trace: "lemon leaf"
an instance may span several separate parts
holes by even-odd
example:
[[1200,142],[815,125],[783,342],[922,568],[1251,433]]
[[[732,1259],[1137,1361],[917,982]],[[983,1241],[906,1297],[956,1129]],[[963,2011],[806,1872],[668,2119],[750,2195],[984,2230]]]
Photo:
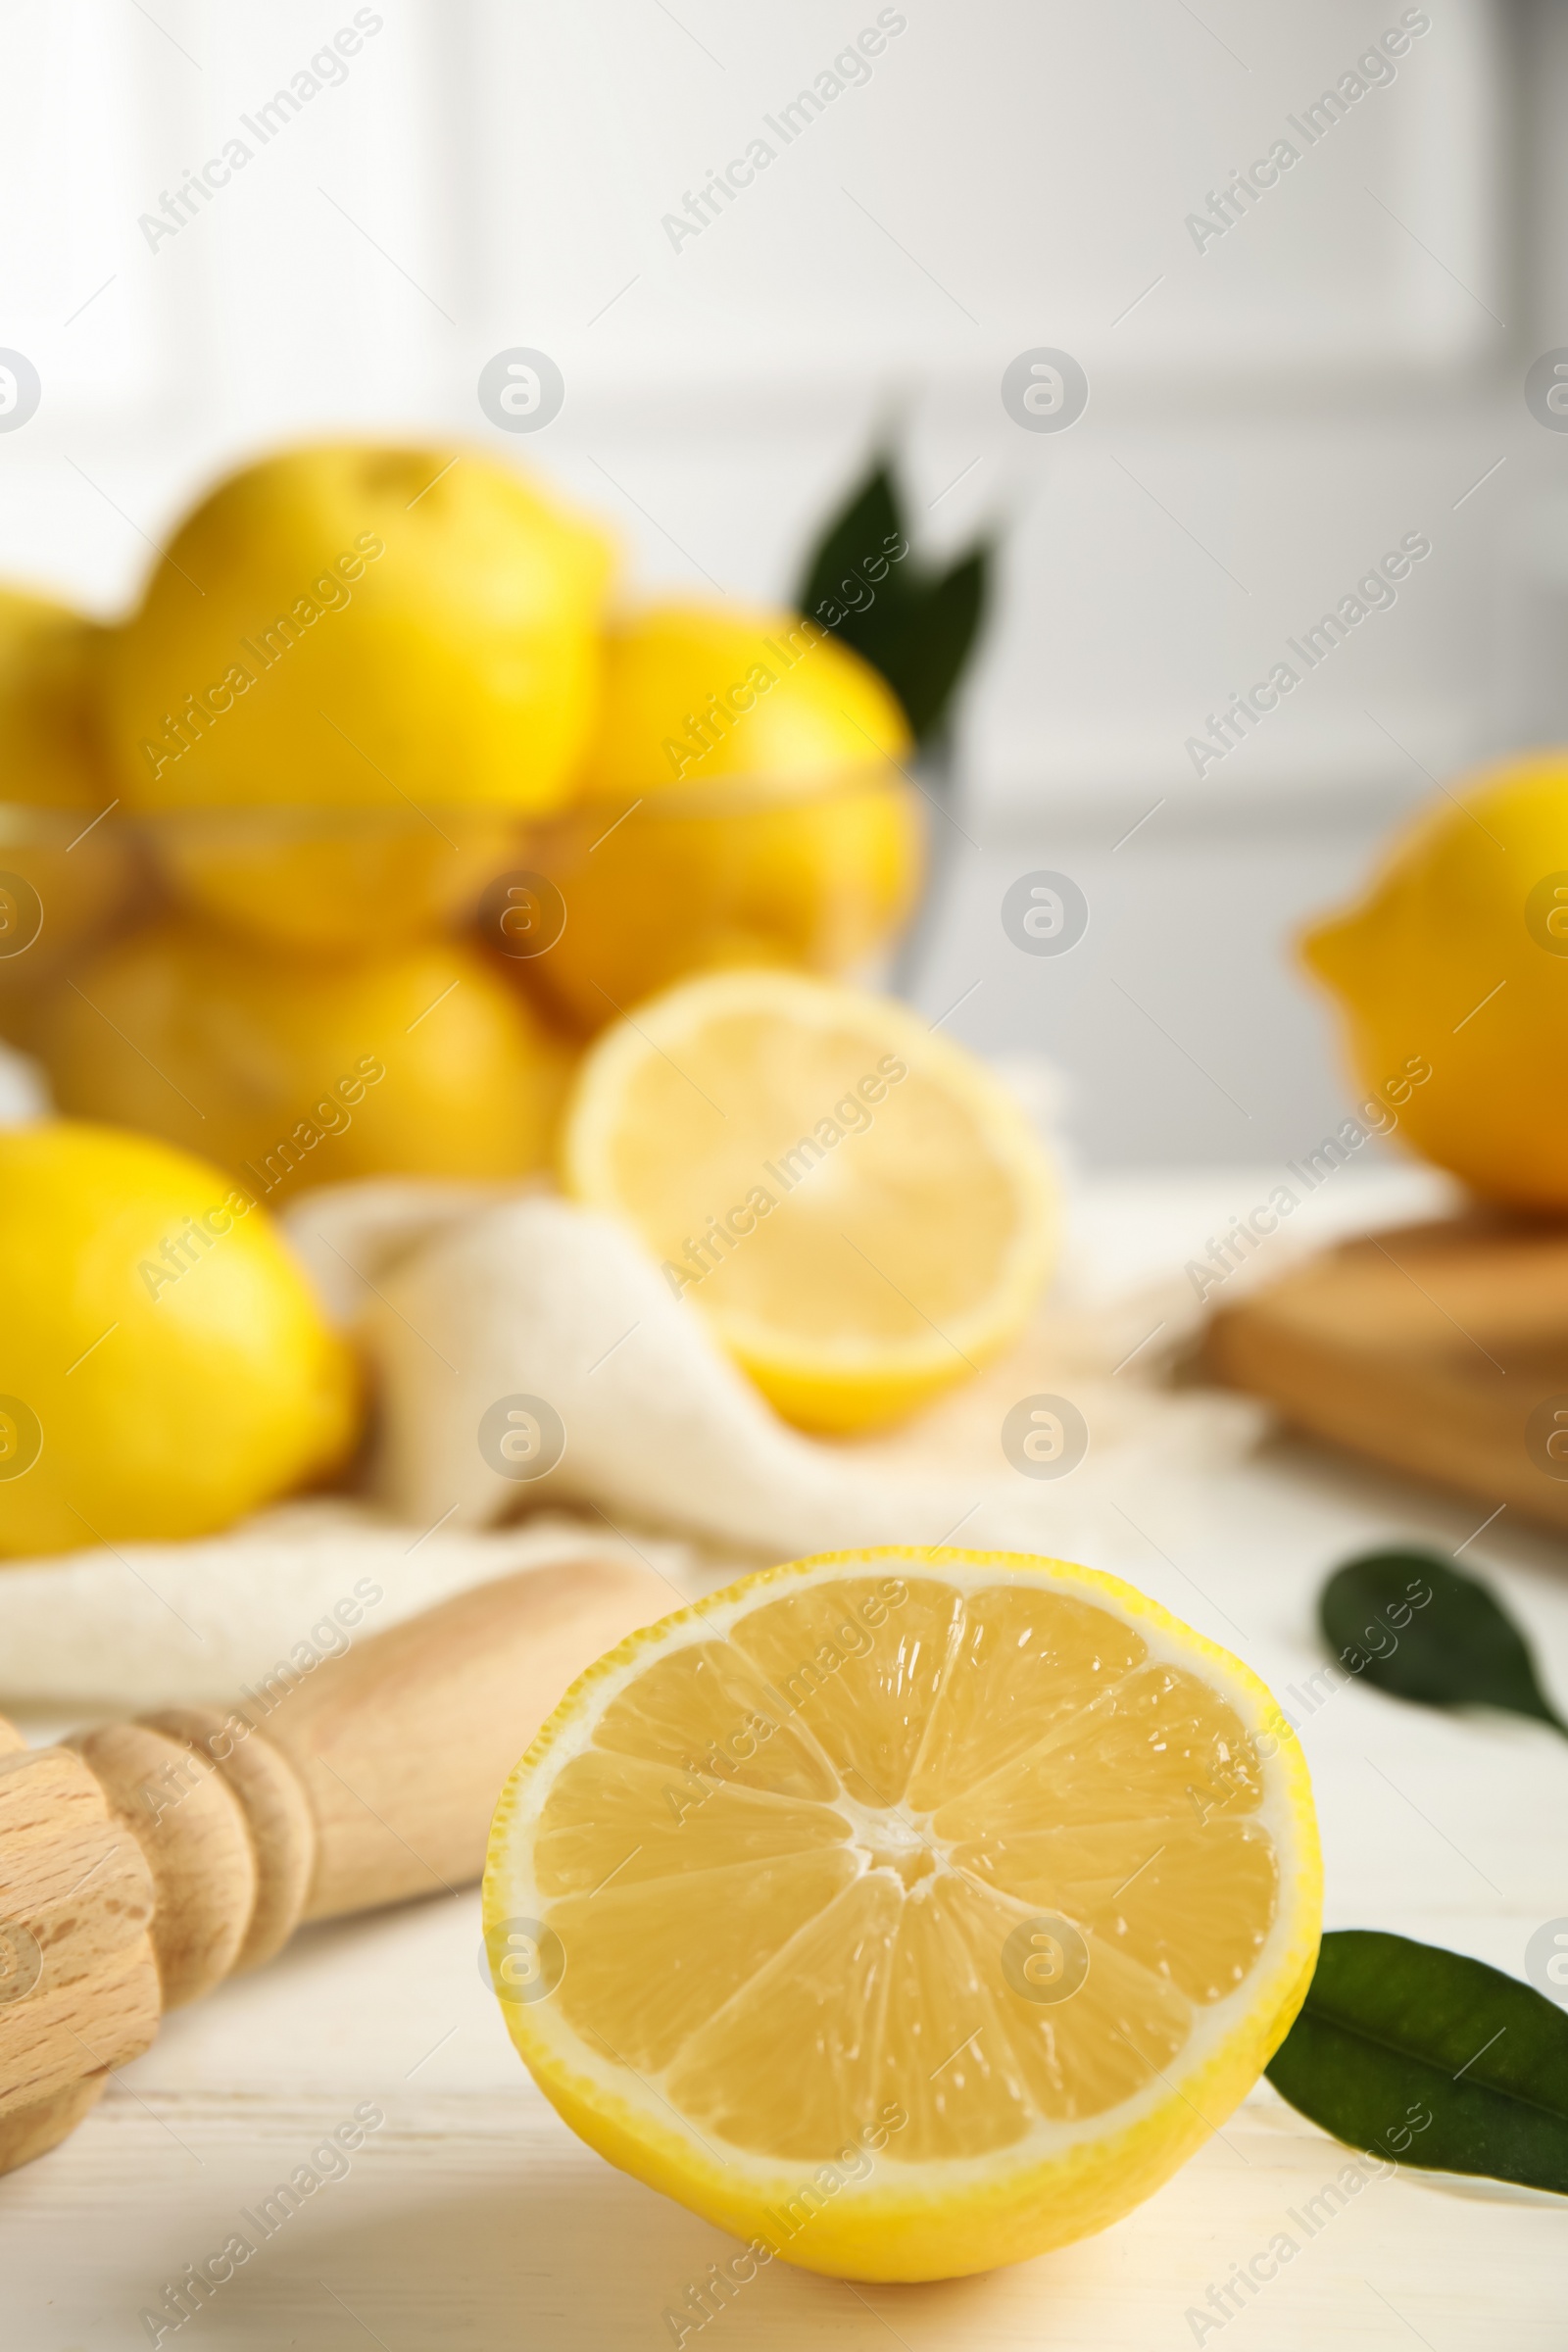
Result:
[[[979,548],[969,554],[897,612],[897,649],[892,658],[904,673],[895,683],[916,740],[923,745],[939,732],[985,617],[991,557],[989,548]],[[877,660],[866,646],[867,658]]]
[[1568,2193],[1568,2015],[1534,1988],[1475,1959],[1388,1933],[1353,1929],[1325,1935],[1310,1989],[1294,2027],[1264,2071],[1282,2096],[1331,2134],[1351,2146],[1426,2169],[1487,2176]]
[[1528,1641],[1487,1586],[1460,1571],[1440,1555],[1416,1548],[1396,1548],[1362,1555],[1343,1565],[1325,1584],[1318,1602],[1321,1633],[1341,1662],[1378,1689],[1415,1702],[1442,1707],[1480,1704],[1502,1708],[1568,1730],[1542,1688]]
[[979,545],[943,573],[920,566],[910,550],[896,482],[887,458],[879,458],[866,477],[825,526],[807,564],[798,598],[800,611],[832,629],[882,673],[900,699],[917,742],[924,745],[940,732],[953,697],[971,655],[985,615],[992,549]]
[[845,584],[858,581],[863,566],[891,553],[904,539],[903,519],[891,468],[885,458],[879,458],[865,478],[822,529],[807,564],[798,602],[802,613],[820,619],[823,603],[847,601],[850,591]]

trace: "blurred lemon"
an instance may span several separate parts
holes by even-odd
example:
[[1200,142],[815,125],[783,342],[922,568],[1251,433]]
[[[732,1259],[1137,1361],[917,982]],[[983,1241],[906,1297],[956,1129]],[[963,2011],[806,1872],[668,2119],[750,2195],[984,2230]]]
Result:
[[671,1289],[704,1310],[720,1340],[786,1419],[816,1430],[849,1431],[895,1419],[966,1377],[1018,1333],[1055,1257],[1057,1219],[1055,1176],[1014,1100],[981,1064],[894,1002],[780,971],[739,970],[686,982],[598,1039],[578,1071],[563,1132],[562,1174],[573,1196],[624,1218],[661,1261]]
[[351,1356],[326,1326],[266,1211],[214,1166],[149,1139],[87,1124],[53,1121],[0,1135],[0,1553],[49,1552],[102,1541],[183,1539],[213,1532],[338,1463],[356,1438],[359,1391]]
[[560,942],[530,966],[530,978],[580,1026],[596,1029],[619,1009],[692,972],[741,963],[775,962],[834,974],[852,969],[897,929],[915,904],[923,863],[923,830],[916,797],[900,771],[912,747],[906,721],[891,690],[869,665],[812,623],[785,613],[668,604],[630,618],[612,634],[601,716],[584,770],[584,804],[534,835],[530,855],[563,894],[569,915]]
[[515,863],[514,817],[442,806],[427,818],[402,807],[393,810],[266,808],[172,812],[150,823],[158,861],[176,895],[195,904],[210,920],[237,927],[261,942],[314,956],[362,956],[405,947],[466,915],[497,872]]
[[433,943],[368,963],[312,962],[224,938],[198,922],[167,919],[105,953],[61,993],[41,1028],[40,1046],[62,1109],[142,1128],[205,1152],[264,1197],[285,1196],[310,1185],[388,1172],[501,1179],[525,1174],[547,1161],[568,1064],[567,1052],[465,943]]
[[0,738],[4,747],[5,801],[94,813],[115,796],[104,788],[105,763],[96,729],[97,664],[108,632],[85,616],[48,598],[0,586]]
[[1368,1095],[1362,1109],[1373,1126],[1396,1121],[1412,1147],[1491,1199],[1534,1207],[1568,1208],[1568,1104],[1554,1076],[1568,1051],[1568,751],[1543,749],[1468,777],[1405,830],[1360,906],[1305,935],[1304,960],[1341,1000],[1351,1062]]
[[483,882],[453,855],[441,808],[545,812],[565,798],[586,747],[599,685],[601,609],[612,559],[604,537],[479,453],[442,448],[325,445],[285,453],[232,474],[184,520],[153,572],[141,607],[110,642],[106,666],[107,736],[128,805],[143,812],[304,807],[318,812],[376,810],[426,827],[427,838],[370,881],[326,839],[285,838],[246,888],[243,857],[173,825],[172,864],[185,891],[267,937],[315,945],[397,944],[466,904]]
[[49,599],[0,587],[0,1027],[4,1035],[24,1043],[38,992],[80,947],[102,930],[133,890],[134,860],[123,834],[112,824],[95,823],[116,797],[96,729],[101,651],[107,632],[89,619]]
[[825,778],[887,754],[902,759],[911,747],[908,726],[894,694],[874,669],[819,626],[787,612],[670,602],[630,617],[611,636],[602,705],[585,768],[584,793],[602,798],[623,791],[657,791],[723,777]]

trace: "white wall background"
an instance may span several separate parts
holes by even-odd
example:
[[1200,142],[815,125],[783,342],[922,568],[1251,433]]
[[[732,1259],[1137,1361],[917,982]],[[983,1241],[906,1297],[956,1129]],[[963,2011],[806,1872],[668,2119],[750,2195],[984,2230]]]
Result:
[[[37,416],[0,441],[0,565],[110,612],[130,597],[180,509],[217,468],[276,440],[327,430],[466,436],[541,469],[618,529],[632,585],[781,596],[811,529],[888,419],[899,421],[921,538],[936,553],[1000,520],[1007,532],[997,619],[961,717],[961,853],[920,994],[980,1047],[1042,1046],[1075,1074],[1081,1145],[1101,1163],[1294,1155],[1335,1117],[1341,1091],[1325,1010],[1290,971],[1290,927],[1350,887],[1393,815],[1469,759],[1568,725],[1568,438],[1542,430],[1521,397],[1528,361],[1568,337],[1568,188],[1557,151],[1568,79],[1568,15],[1550,0],[1430,0],[1431,30],[1236,227],[1199,252],[1184,219],[1271,142],[1404,11],[1397,0],[900,0],[907,27],[716,222],[675,252],[660,222],[877,17],[872,0],[380,0],[362,51],[180,230],[150,247],[137,219],[214,154],[356,14],[349,0],[73,0],[0,4],[0,341],[30,356],[45,385]],[[1409,530],[1430,535],[1433,556],[1248,743],[1197,779],[1184,741]],[[1060,960],[1017,955],[997,920],[1006,882],[1041,864],[1071,871],[1091,899],[1089,937]],[[491,426],[474,394],[483,361],[510,344],[550,351],[568,388],[561,416],[529,440]],[[1072,351],[1093,386],[1085,417],[1061,436],[1020,431],[998,396],[1006,362],[1040,344]]]

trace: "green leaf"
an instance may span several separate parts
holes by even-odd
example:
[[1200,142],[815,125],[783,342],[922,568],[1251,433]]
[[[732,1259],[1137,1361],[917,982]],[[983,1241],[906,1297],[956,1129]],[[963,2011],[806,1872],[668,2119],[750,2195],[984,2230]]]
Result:
[[800,612],[816,618],[820,604],[837,597],[844,579],[854,577],[866,561],[906,536],[891,468],[885,459],[878,459],[869,476],[826,526],[808,564],[798,600]]
[[1321,1631],[1335,1655],[1351,1672],[1391,1694],[1434,1706],[1485,1704],[1523,1714],[1568,1732],[1541,1686],[1527,1640],[1489,1589],[1436,1553],[1411,1548],[1375,1551],[1345,1564],[1327,1582],[1318,1600]]
[[985,617],[991,551],[978,548],[933,584],[909,615],[896,657],[904,681],[897,689],[917,741],[923,743],[939,732]]
[[992,550],[978,546],[944,574],[932,575],[910,552],[894,476],[886,459],[878,459],[870,474],[826,526],[808,561],[797,600],[801,612],[826,627],[880,671],[902,703],[917,742],[925,745],[940,731],[984,619]]
[[1568,2193],[1568,2015],[1533,1988],[1479,1961],[1388,1933],[1354,1930],[1326,1935],[1303,2009],[1265,2072],[1280,2094],[1331,2134],[1351,2146],[1427,2169],[1488,2176]]

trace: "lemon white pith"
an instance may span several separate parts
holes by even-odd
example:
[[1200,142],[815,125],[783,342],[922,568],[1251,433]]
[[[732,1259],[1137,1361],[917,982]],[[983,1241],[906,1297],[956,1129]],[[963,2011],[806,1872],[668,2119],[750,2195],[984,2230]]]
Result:
[[578,2132],[610,2159],[717,2223],[806,2267],[849,2277],[910,2279],[967,2273],[1032,2255],[1105,2226],[1157,2186],[1236,2105],[1289,2027],[1309,1981],[1319,1935],[1320,1868],[1305,1765],[1277,1706],[1248,1669],[1129,1587],[1067,1563],[1011,1556],[900,1549],[831,1557],[765,1572],[632,1637],[579,1680],[518,1766],[498,1807],[485,1885],[486,1934],[512,2037],[548,2096]]

